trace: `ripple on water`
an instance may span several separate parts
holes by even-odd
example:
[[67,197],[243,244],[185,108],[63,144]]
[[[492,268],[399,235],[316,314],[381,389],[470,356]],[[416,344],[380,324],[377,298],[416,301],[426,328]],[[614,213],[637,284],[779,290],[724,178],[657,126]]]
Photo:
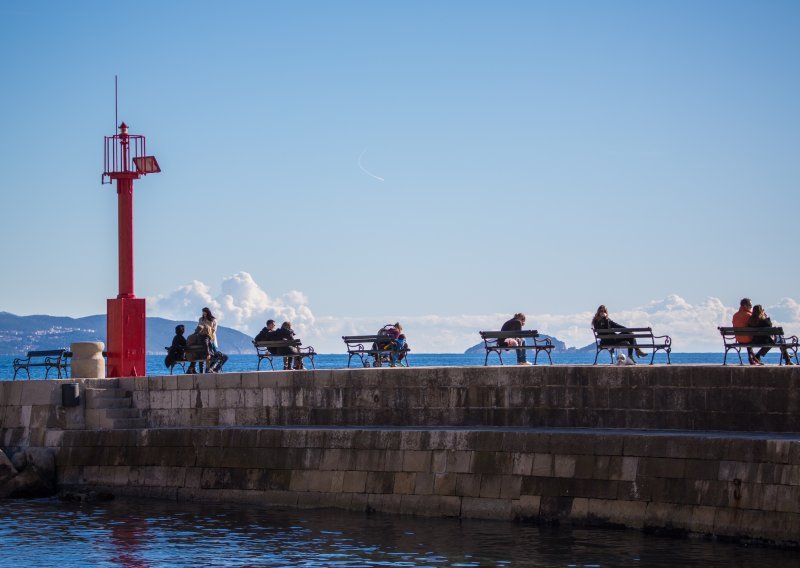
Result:
[[427,519],[326,510],[316,511],[139,500],[121,500],[99,504],[62,503],[56,500],[0,501],[0,541],[3,546],[3,562],[26,566],[54,565],[59,566],[93,565],[100,566],[392,566],[396,567],[551,566],[713,566],[798,565],[797,552],[699,540],[680,540],[643,534],[637,531],[540,527],[531,524],[449,519]]

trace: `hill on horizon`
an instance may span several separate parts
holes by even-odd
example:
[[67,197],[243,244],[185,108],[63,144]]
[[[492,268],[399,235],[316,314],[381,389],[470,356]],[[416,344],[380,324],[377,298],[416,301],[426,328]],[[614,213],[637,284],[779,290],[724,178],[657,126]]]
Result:
[[[20,316],[4,311],[0,313],[0,355],[12,356],[24,356],[28,351],[64,348],[68,348],[71,342],[88,341],[101,341],[106,343],[106,315],[96,315],[77,318],[43,315]],[[146,317],[146,351],[148,355],[166,354],[164,347],[171,344],[175,326],[182,323],[186,328],[186,334],[192,333],[197,321],[173,321],[158,317]],[[231,328],[219,326],[217,332],[220,349],[227,354],[253,354],[252,337]]]
[[[544,334],[540,334],[539,337],[546,338],[550,338],[554,346],[553,352],[574,352],[595,351],[595,346],[594,342],[581,348],[572,347],[567,347],[565,343],[555,337]],[[484,353],[484,343],[482,340],[481,342],[468,348],[464,353],[467,354]]]

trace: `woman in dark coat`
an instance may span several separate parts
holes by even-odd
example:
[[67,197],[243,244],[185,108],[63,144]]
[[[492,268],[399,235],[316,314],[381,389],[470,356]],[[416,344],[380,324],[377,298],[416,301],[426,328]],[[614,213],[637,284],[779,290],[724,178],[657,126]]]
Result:
[[[271,349],[270,351],[277,354],[284,355],[284,370],[290,370],[293,368],[296,370],[303,370],[302,357],[287,356],[299,353],[298,347],[287,345],[287,346],[275,349]],[[291,327],[291,322],[285,320],[280,328],[275,331],[272,340],[276,341],[281,340],[289,342],[295,339],[295,333]]]
[[[748,321],[748,327],[756,328],[759,327],[769,328],[774,327],[772,321],[767,315],[762,305],[754,305],[753,312]],[[759,344],[767,343],[773,345],[776,343],[771,335],[759,334],[755,333],[751,342]],[[763,346],[753,358],[756,365],[764,365],[762,358],[770,351],[771,347]],[[785,348],[781,348],[781,353],[786,365],[792,365],[794,364]]]
[[[594,330],[624,328],[626,327],[615,322],[608,317],[608,311],[604,305],[600,305],[595,315],[592,320],[592,326]],[[634,339],[623,338],[621,339],[601,339],[601,345],[631,345],[628,349],[628,360],[634,361],[633,357],[634,347],[636,352],[636,356],[640,358],[647,356],[645,352],[636,347],[636,343]]]

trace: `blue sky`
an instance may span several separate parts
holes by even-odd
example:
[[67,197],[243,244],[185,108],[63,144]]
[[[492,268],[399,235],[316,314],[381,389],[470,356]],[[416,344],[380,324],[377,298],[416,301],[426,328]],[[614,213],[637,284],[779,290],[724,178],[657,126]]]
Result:
[[651,313],[650,305],[692,306],[686,317],[717,299],[727,310],[744,294],[765,305],[794,309],[799,268],[793,251],[800,162],[800,6],[797,2],[677,1],[653,2],[365,2],[6,2],[0,3],[0,188],[4,210],[0,247],[6,275],[0,282],[0,310],[77,316],[101,313],[116,291],[116,194],[101,182],[103,136],[114,133],[114,74],[120,81],[120,118],[146,137],[164,172],[136,182],[136,293],[152,300],[149,313],[188,318],[208,301],[222,313],[223,323],[251,332],[269,314],[294,318],[319,337],[402,318],[419,324],[418,336],[439,332],[457,350],[472,342],[448,328],[457,320],[486,324],[520,310],[534,316],[533,326],[571,320],[576,344],[586,339],[585,315],[604,302],[615,313]]

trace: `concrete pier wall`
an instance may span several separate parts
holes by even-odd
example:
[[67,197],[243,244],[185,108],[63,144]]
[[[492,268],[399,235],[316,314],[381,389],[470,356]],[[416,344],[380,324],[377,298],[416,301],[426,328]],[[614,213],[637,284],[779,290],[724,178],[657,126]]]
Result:
[[419,515],[568,522],[762,540],[785,545],[797,545],[800,533],[800,443],[795,439],[776,439],[764,436],[646,434],[640,432],[509,429],[481,430],[278,428],[185,428],[133,431],[73,431],[63,433],[58,461],[60,482],[66,487],[91,488],[112,493],[173,499],[227,501],[302,507],[335,507]]
[[798,421],[798,368],[679,367],[596,367],[365,369],[306,372],[279,372],[93,380],[81,380],[81,406],[63,408],[59,381],[0,382],[0,439],[4,446],[48,446],[56,449],[59,481],[63,488],[97,488],[117,493],[176,499],[237,501],[304,507],[328,506],[427,515],[568,522],[687,532],[800,545],[800,428]]
[[134,406],[142,411],[150,427],[259,425],[428,426],[479,426],[619,428],[800,432],[800,369],[771,367],[754,368],[710,366],[638,367],[543,366],[530,368],[508,367],[365,369],[302,372],[278,372],[119,379],[119,388],[132,393]]

